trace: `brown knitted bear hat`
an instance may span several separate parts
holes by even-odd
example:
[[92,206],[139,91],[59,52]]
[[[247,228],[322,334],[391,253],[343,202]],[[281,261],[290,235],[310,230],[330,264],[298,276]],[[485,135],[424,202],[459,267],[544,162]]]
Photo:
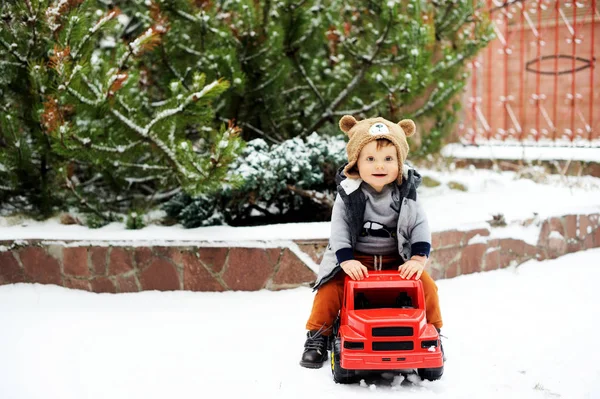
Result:
[[380,117],[367,119],[360,121],[349,115],[344,115],[339,122],[340,129],[348,135],[349,141],[346,147],[348,158],[348,163],[344,169],[344,173],[347,177],[356,179],[360,177],[358,171],[355,167],[360,153],[363,147],[371,141],[383,138],[388,140],[393,143],[396,148],[399,168],[398,183],[402,183],[402,175],[403,165],[407,157],[409,150],[408,144],[406,138],[411,136],[415,133],[416,127],[414,122],[409,119],[402,120],[396,124]]

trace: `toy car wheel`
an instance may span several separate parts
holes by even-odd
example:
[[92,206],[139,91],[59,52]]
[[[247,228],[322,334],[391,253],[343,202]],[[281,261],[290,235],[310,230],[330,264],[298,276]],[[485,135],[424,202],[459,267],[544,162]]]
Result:
[[433,381],[438,380],[442,377],[444,369],[443,365],[442,367],[438,368],[426,368],[418,369],[417,371],[419,376],[422,380],[426,380]]
[[334,382],[342,384],[349,384],[357,382],[357,376],[355,371],[342,368],[340,364],[341,344],[341,339],[338,337],[336,337],[333,343],[333,347],[331,351],[331,366]]

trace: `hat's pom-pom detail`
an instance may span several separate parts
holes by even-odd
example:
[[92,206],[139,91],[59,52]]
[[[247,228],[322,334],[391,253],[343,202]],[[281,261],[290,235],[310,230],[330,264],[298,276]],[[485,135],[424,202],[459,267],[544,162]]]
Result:
[[416,125],[415,125],[414,121],[413,121],[409,119],[405,119],[398,122],[398,124],[402,129],[404,132],[406,137],[410,137],[411,136],[415,133],[416,129]]
[[351,137],[351,133],[350,135],[349,132],[353,126],[355,126],[357,122],[355,118],[353,116],[349,115],[345,115],[340,119],[339,124],[339,126],[342,131],[348,134],[349,137]]

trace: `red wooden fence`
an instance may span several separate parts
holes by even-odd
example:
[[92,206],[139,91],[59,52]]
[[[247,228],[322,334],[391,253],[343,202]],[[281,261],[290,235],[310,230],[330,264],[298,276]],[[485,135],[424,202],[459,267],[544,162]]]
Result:
[[600,74],[596,59],[600,56],[600,13],[597,6],[600,0],[576,1],[552,0],[526,0],[500,1],[486,0],[497,38],[470,63],[471,80],[465,96],[465,113],[463,121],[459,126],[459,134],[462,142],[468,144],[511,144],[600,147]]

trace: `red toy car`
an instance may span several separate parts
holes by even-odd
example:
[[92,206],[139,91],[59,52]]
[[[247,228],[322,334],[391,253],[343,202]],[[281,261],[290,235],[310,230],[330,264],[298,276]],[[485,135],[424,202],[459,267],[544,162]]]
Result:
[[340,315],[334,326],[331,346],[331,365],[334,380],[338,383],[358,382],[358,371],[383,371],[415,369],[422,379],[436,380],[442,377],[444,364],[439,333],[433,325],[427,323],[425,312],[425,298],[421,280],[404,280],[397,271],[369,271],[369,277],[362,280],[354,280],[346,276],[343,302]]

